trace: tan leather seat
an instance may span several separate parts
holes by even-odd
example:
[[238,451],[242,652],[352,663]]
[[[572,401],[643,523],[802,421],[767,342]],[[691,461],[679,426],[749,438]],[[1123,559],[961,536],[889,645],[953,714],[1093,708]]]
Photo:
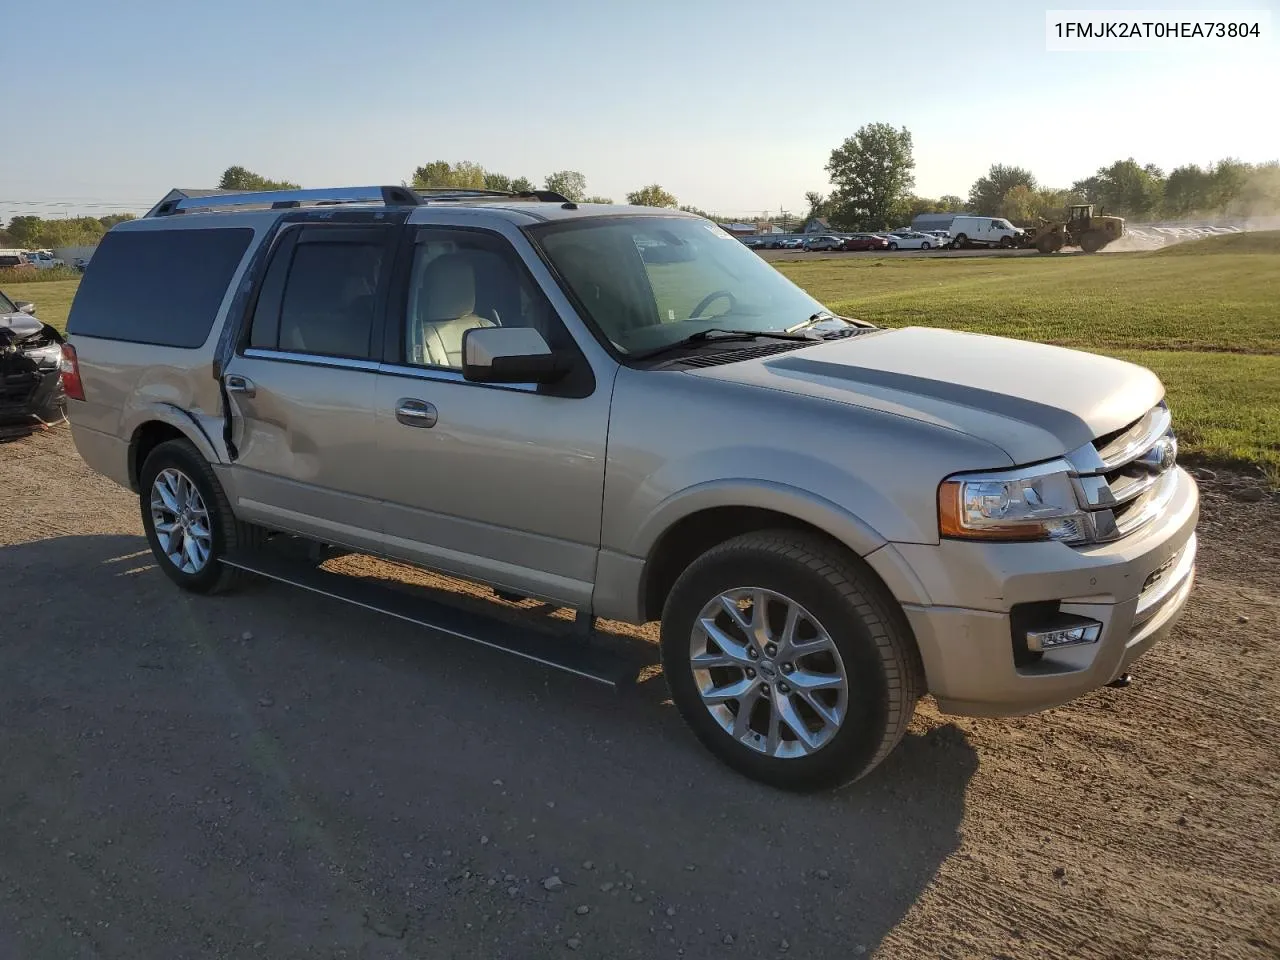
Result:
[[474,267],[466,253],[448,253],[440,256],[428,263],[419,280],[421,295],[417,310],[418,330],[417,341],[424,349],[426,363],[460,369],[462,364],[462,339],[466,330],[494,326],[492,322],[474,313],[476,300],[476,284]]

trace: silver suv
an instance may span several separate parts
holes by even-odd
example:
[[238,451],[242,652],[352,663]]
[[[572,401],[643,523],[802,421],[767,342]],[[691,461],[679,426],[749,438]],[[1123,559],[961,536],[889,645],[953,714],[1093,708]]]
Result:
[[[395,186],[167,199],[145,218],[114,227],[95,254],[72,306],[63,375],[75,443],[87,464],[136,492],[157,563],[179,586],[201,593],[225,588],[247,569],[343,596],[338,573],[323,588],[267,556],[275,540],[322,544],[413,563],[597,617],[639,623],[660,619],[664,672],[675,704],[705,746],[742,773],[792,790],[826,787],[859,778],[894,749],[924,692],[945,712],[995,716],[1041,711],[1121,678],[1130,663],[1170,630],[1193,585],[1199,493],[1177,458],[1162,383],[1144,367],[1042,344],[923,328],[885,329],[833,314],[711,222],[671,210],[577,204],[551,194],[422,193]],[[562,651],[503,626],[490,642],[557,666],[574,662]]]

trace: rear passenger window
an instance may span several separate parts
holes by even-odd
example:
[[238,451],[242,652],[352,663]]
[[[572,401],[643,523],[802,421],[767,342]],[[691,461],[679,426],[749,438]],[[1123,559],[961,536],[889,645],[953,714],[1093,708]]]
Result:
[[295,244],[282,245],[268,270],[253,318],[249,346],[291,352],[360,359],[372,358],[371,343],[385,257],[384,232],[376,230],[345,230],[341,228],[320,228],[304,232]]
[[230,283],[254,234],[249,228],[113,230],[102,238],[74,298],[67,325],[68,334],[182,348],[200,347],[208,337]]

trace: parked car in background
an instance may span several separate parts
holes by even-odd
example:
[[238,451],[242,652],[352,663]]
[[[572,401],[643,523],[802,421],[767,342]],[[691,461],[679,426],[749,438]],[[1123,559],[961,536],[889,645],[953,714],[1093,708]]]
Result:
[[843,239],[840,249],[847,251],[876,251],[888,249],[888,241],[882,237],[872,234],[854,234]]
[[818,235],[805,238],[803,248],[807,251],[825,251],[841,249],[842,239],[833,235]]
[[804,238],[797,237],[795,238],[790,238],[782,242],[782,248],[787,249],[802,249],[804,246]]
[[754,250],[763,248],[765,245],[765,241],[762,237],[754,236],[742,239],[742,243],[747,247]]
[[26,255],[28,262],[38,270],[45,270],[65,266],[65,261],[54,256],[51,251],[39,250],[41,251],[28,251]]
[[9,270],[34,271],[34,267],[28,259],[24,251],[14,250],[0,250],[0,269]]
[[909,232],[893,233],[887,236],[889,250],[908,249],[917,249],[926,250],[940,246],[938,238],[923,233]]
[[1004,247],[1010,248],[1022,245],[1024,231],[1014,226],[1008,219],[970,216],[957,216],[953,221],[949,233],[954,247],[963,248],[967,246]]
[[924,230],[920,232],[937,239],[936,246],[943,247],[951,246],[951,238],[948,232],[944,230]]

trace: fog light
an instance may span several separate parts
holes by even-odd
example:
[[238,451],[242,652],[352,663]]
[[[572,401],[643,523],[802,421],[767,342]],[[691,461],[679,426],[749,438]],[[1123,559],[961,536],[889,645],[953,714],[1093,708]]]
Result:
[[1081,618],[1069,624],[1060,624],[1050,628],[1038,630],[1029,630],[1026,634],[1027,649],[1034,652],[1044,652],[1068,646],[1096,643],[1100,637],[1101,630],[1103,625],[1098,621]]

